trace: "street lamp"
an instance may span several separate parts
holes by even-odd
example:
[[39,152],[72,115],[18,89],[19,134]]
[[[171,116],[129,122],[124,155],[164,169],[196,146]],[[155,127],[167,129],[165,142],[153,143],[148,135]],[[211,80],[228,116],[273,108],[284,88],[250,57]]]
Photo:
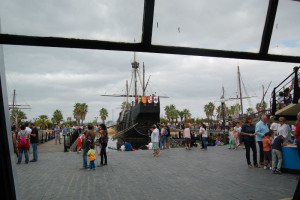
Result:
[[224,127],[224,134],[225,132],[225,99],[223,94],[222,97],[220,99],[222,111],[222,116],[223,120],[222,125],[222,130]]

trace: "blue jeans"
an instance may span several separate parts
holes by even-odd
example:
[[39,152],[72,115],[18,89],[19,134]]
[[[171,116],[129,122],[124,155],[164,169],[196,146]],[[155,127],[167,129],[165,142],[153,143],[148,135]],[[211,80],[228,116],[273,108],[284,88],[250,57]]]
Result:
[[255,165],[259,164],[257,162],[257,154],[256,145],[255,141],[249,141],[245,140],[244,142],[246,150],[246,156],[247,164],[249,165],[251,164],[250,157],[250,148],[252,149],[253,155],[253,159],[254,165]]
[[87,155],[89,148],[85,147],[83,150],[83,167],[87,168],[88,167],[87,164]]
[[161,150],[163,147],[165,150],[166,146],[166,136],[161,136],[160,142],[160,146]]
[[20,147],[19,149],[18,160],[18,164],[21,164],[22,161],[23,151],[25,155],[25,163],[28,163],[29,161],[28,148],[26,147]]
[[95,160],[91,161],[90,162],[90,169],[95,169]]
[[203,144],[203,148],[206,149],[207,149],[207,137],[202,137]]
[[33,151],[33,159],[34,161],[38,161],[38,157],[37,146],[39,144],[35,143],[31,143]]

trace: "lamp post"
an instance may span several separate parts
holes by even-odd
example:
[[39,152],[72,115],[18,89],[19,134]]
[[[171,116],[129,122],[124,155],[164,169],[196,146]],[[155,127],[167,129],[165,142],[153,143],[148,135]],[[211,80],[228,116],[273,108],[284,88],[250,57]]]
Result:
[[223,134],[224,133],[225,135],[225,99],[223,94],[220,100],[221,101],[222,115],[223,120],[222,123],[222,130],[224,128]]

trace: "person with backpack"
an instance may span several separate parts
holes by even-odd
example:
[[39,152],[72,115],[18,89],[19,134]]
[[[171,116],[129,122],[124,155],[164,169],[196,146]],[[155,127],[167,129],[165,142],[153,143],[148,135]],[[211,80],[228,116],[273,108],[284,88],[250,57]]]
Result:
[[18,134],[17,141],[18,139],[18,160],[17,164],[21,164],[22,161],[23,151],[25,155],[25,162],[27,165],[29,161],[29,157],[28,153],[29,149],[30,144],[29,146],[30,133],[29,133],[24,129],[26,129],[25,125],[23,125],[21,126],[21,130]]
[[87,160],[87,156],[89,149],[90,145],[93,144],[94,144],[95,134],[93,131],[93,127],[92,125],[88,125],[88,131],[87,131],[82,143],[84,144],[82,144],[83,150],[83,167],[79,169],[88,169]]

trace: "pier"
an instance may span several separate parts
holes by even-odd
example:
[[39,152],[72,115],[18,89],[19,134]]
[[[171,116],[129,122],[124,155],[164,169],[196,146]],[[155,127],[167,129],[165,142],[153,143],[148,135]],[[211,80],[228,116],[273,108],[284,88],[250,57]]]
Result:
[[[227,146],[208,147],[208,151],[202,151],[199,147],[193,148],[189,151],[182,148],[175,148],[161,151],[161,156],[153,158],[151,150],[139,150],[132,152],[109,151],[108,158],[108,165],[103,167],[97,167],[95,171],[79,170],[82,165],[82,155],[75,152],[63,152],[63,145],[57,145],[54,140],[38,145],[39,155],[39,162],[24,164],[16,165],[17,181],[16,185],[19,192],[19,198],[24,200],[35,199],[96,199],[123,199],[127,200],[154,199],[231,199],[235,200],[262,199],[291,199],[297,185],[297,175],[286,173],[279,175],[272,174],[270,170],[259,168],[248,169],[245,157],[245,150],[241,148],[235,151],[227,149]],[[96,164],[100,162],[100,157],[96,156]]]

